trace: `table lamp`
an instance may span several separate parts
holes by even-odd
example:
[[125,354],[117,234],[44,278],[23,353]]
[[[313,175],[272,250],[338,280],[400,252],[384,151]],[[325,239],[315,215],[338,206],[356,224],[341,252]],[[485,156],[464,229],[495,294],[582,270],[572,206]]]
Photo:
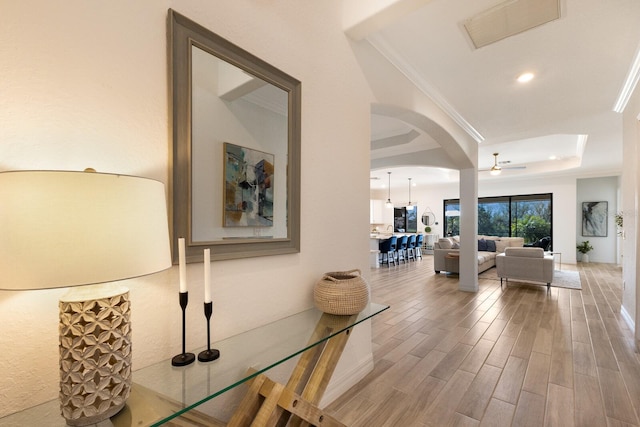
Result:
[[154,180],[130,176],[98,173],[88,170],[84,172],[54,171],[16,171],[0,173],[0,269],[3,273],[0,282],[0,290],[31,290],[92,285],[72,289],[60,299],[60,389],[61,411],[68,425],[79,426],[97,423],[115,414],[123,408],[130,392],[131,382],[131,349],[130,306],[128,289],[110,282],[142,276],[171,267],[166,201],[164,184]]

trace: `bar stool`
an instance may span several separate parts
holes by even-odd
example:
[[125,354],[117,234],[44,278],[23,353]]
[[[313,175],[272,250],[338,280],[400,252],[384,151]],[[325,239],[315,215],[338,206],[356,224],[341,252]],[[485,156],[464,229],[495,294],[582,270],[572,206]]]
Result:
[[407,252],[408,236],[404,235],[397,239],[396,250],[397,258],[398,262],[403,261],[403,262],[407,261]]
[[416,260],[416,235],[413,234],[408,236],[407,247],[407,252],[406,250],[408,260]]
[[416,258],[417,258],[423,259],[422,258],[421,250],[423,245],[424,239],[424,235],[420,234],[416,236],[416,243],[415,248],[416,254],[415,252]]
[[396,264],[395,255],[396,249],[397,239],[394,235],[388,239],[384,240],[379,243],[380,257],[381,257],[380,264],[386,263],[389,268],[391,263]]

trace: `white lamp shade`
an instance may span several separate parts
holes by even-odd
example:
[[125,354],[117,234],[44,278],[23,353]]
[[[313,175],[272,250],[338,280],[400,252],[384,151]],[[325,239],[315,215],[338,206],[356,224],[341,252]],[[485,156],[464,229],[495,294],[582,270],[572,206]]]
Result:
[[54,288],[100,283],[132,278],[164,270],[171,266],[166,199],[163,183],[150,179],[120,175],[84,172],[49,171],[0,172],[0,289],[15,290]]

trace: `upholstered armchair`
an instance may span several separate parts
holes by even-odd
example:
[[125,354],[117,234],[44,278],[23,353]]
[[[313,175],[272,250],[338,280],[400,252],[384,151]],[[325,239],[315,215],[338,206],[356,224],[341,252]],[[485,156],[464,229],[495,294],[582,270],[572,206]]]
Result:
[[510,247],[505,249],[505,252],[496,256],[496,263],[497,275],[500,279],[502,288],[503,280],[515,279],[520,280],[546,283],[549,289],[553,280],[554,270],[554,260],[552,255],[545,256],[543,248],[534,247]]

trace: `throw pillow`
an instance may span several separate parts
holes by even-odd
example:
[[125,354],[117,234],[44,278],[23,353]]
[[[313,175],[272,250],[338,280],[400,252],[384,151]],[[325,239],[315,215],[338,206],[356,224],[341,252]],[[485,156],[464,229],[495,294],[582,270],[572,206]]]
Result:
[[487,251],[492,252],[496,252],[496,242],[493,240],[486,240],[487,250]]
[[443,249],[451,249],[452,247],[452,241],[446,238],[440,238],[438,242],[440,248]]
[[485,239],[482,239],[478,240],[478,251],[487,251],[487,242]]
[[460,247],[460,243],[456,242],[454,242],[451,247],[451,249],[459,249]]

